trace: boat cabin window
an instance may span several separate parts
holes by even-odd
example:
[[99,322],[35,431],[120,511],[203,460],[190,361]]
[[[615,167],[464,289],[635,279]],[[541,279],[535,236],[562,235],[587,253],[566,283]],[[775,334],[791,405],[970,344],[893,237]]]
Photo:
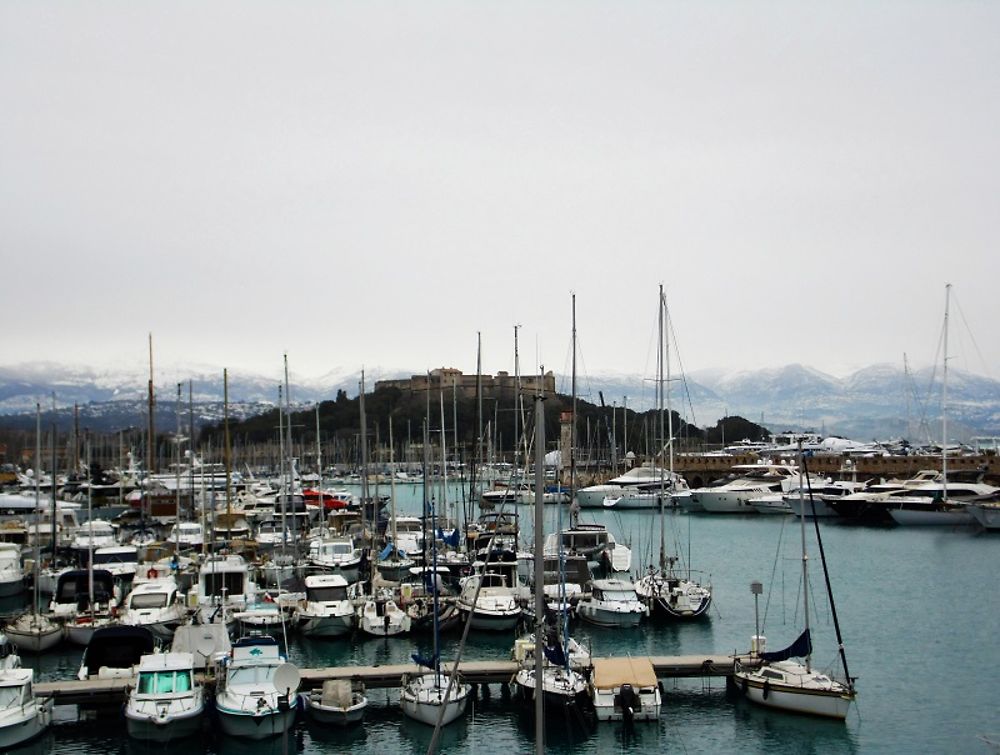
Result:
[[306,591],[307,595],[307,600],[311,602],[342,601],[348,599],[346,586],[326,586],[324,587],[307,587]]
[[271,682],[277,667],[269,665],[255,665],[231,669],[228,674],[228,679],[227,683],[230,685],[241,684],[265,684]]
[[8,687],[0,687],[0,710],[4,710],[10,708],[23,704],[25,702],[24,697],[25,686],[10,686]]
[[225,572],[213,573],[209,571],[202,571],[203,594],[207,596],[221,596],[224,589],[227,595],[241,595],[244,591],[244,574],[240,572]]
[[507,580],[502,574],[498,574],[491,571],[482,576],[482,587],[507,587]]
[[130,599],[130,607],[133,609],[149,609],[166,607],[168,603],[168,593],[140,593],[132,595]]
[[137,551],[103,553],[94,552],[93,561],[95,565],[106,564],[131,563],[137,563],[138,559]]
[[141,672],[139,676],[138,690],[139,694],[163,694],[187,692],[192,689],[192,672],[188,670],[172,670],[168,671]]
[[354,549],[352,543],[342,542],[335,543],[331,543],[323,544],[320,549],[320,552],[325,555],[351,555]]
[[779,680],[783,680],[784,676],[779,672],[768,669],[761,669],[761,676],[765,677]]
[[619,602],[624,601],[633,601],[638,599],[634,590],[610,590],[594,589],[595,596],[602,600]]

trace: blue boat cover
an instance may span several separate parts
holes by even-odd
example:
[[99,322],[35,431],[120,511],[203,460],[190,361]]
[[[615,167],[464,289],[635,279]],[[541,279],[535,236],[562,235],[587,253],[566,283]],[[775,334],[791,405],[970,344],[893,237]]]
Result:
[[772,652],[765,652],[761,654],[761,658],[765,661],[774,662],[787,660],[792,657],[805,657],[811,653],[811,645],[810,630],[806,629],[791,645],[783,650]]

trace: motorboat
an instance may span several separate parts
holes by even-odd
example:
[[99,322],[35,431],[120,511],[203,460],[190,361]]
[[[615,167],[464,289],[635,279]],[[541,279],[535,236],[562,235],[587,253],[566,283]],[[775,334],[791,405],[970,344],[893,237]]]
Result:
[[471,629],[491,631],[507,631],[513,629],[521,618],[522,610],[515,588],[517,581],[517,561],[474,562],[474,573],[464,578],[461,583],[461,590],[457,600],[457,605],[464,621],[471,621]]
[[79,553],[85,553],[89,550],[113,546],[117,544],[115,530],[109,522],[99,519],[92,519],[81,525],[72,539],[70,547]]
[[33,690],[34,670],[18,668],[0,671],[0,751],[6,752],[33,739],[45,731],[51,723],[54,703],[51,698],[42,701],[35,696]]
[[252,602],[248,603],[243,609],[233,612],[233,617],[236,621],[240,632],[244,634],[266,634],[281,638],[284,633],[285,616],[278,601],[266,591],[260,591]]
[[349,597],[349,585],[341,575],[335,574],[309,575],[305,579],[306,596],[294,610],[294,624],[305,637],[339,637],[350,633],[354,629],[355,615],[354,608]]
[[352,538],[348,536],[340,537],[326,537],[312,540],[309,544],[308,561],[311,565],[340,576],[348,583],[353,583],[358,581],[360,567],[363,555],[362,549],[357,546]]
[[629,470],[623,474],[609,480],[605,483],[582,488],[576,492],[575,500],[581,508],[602,508],[606,498],[618,498],[628,490],[637,489],[648,489],[652,486],[657,489],[661,486],[661,479],[670,480],[670,474],[667,470],[652,466],[643,465]]
[[233,645],[230,656],[223,661],[218,677],[215,702],[221,728],[226,735],[259,740],[282,734],[293,725],[296,713],[298,674],[294,673],[294,685],[285,681],[283,669],[289,668],[276,640],[268,636],[243,637]]
[[603,500],[603,508],[619,510],[660,509],[662,499],[662,507],[675,508],[681,505],[682,499],[690,496],[690,489],[681,474],[668,472],[663,470],[663,479],[626,487],[616,491],[609,492]]
[[590,595],[581,600],[577,605],[577,616],[596,625],[611,628],[637,627],[643,617],[649,616],[649,608],[639,599],[633,582],[618,579],[593,580],[590,584]]
[[373,596],[368,597],[358,609],[358,622],[361,629],[367,635],[378,637],[389,637],[409,632],[411,627],[411,619],[407,612],[401,609],[392,597],[391,592],[386,589],[382,588]]
[[763,463],[736,465],[732,467],[730,476],[721,482],[712,485],[691,490],[691,502],[692,506],[710,513],[755,513],[756,509],[750,504],[750,499],[757,498],[772,493],[789,491],[797,477],[797,468],[792,464]]
[[244,610],[254,600],[257,590],[256,584],[250,579],[249,566],[241,556],[231,554],[210,556],[202,564],[200,568],[195,602],[197,606],[198,619],[202,623],[212,623],[220,620],[232,630],[236,627],[232,612]]
[[344,680],[326,680],[321,689],[299,693],[300,705],[308,716],[321,725],[346,726],[358,723],[363,720],[368,701],[362,689],[354,689],[350,681]]
[[192,653],[178,653],[170,652],[144,655],[139,661],[137,682],[130,692],[124,710],[128,734],[142,741],[166,742],[194,735],[200,731],[205,705],[204,689],[197,681],[194,674],[194,657]]
[[138,666],[143,656],[154,652],[155,642],[152,634],[146,627],[111,625],[96,628],[83,655],[80,668],[77,676],[79,680],[98,679],[132,678],[136,675]]
[[613,536],[608,531],[605,525],[593,523],[579,523],[575,525],[547,535],[544,541],[544,555],[556,555],[560,553],[584,555],[590,562],[600,562],[605,551],[614,540]]
[[597,721],[658,721],[661,708],[661,695],[655,671],[649,659],[627,656],[620,658],[606,658],[594,660],[590,688]]
[[[134,546],[122,546],[115,545],[106,547],[94,548],[93,553],[93,564],[95,569],[103,569],[109,571],[118,582],[129,582],[134,579],[138,566],[138,549]],[[82,563],[86,566],[86,558]]]
[[187,611],[175,579],[169,576],[141,582],[125,598],[124,609],[120,614],[121,624],[146,627],[160,640],[169,641],[178,627],[187,618]]
[[21,545],[7,542],[0,542],[0,598],[9,597],[21,594],[24,590],[24,573],[21,560]]
[[179,522],[172,527],[167,537],[167,542],[178,544],[180,550],[185,550],[200,549],[204,544],[204,531],[202,525],[196,522]]
[[55,620],[64,622],[67,640],[75,644],[87,647],[95,628],[114,623],[113,613],[118,607],[119,592],[111,573],[106,570],[65,569],[59,574],[55,591],[49,605],[49,612]]

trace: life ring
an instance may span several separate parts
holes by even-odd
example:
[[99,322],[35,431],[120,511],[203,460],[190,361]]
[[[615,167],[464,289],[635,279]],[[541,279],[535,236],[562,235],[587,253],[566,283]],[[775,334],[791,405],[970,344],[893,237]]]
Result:
[[156,579],[158,576],[158,570],[154,567],[150,567],[148,570],[146,575],[148,579]]

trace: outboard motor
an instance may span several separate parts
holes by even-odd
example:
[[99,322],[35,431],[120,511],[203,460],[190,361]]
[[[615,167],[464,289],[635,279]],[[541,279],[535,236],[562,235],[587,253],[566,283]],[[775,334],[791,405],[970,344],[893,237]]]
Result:
[[637,706],[638,700],[637,696],[631,684],[624,684],[620,687],[619,694],[619,701],[621,706],[624,724],[631,726],[634,722],[634,713]]

